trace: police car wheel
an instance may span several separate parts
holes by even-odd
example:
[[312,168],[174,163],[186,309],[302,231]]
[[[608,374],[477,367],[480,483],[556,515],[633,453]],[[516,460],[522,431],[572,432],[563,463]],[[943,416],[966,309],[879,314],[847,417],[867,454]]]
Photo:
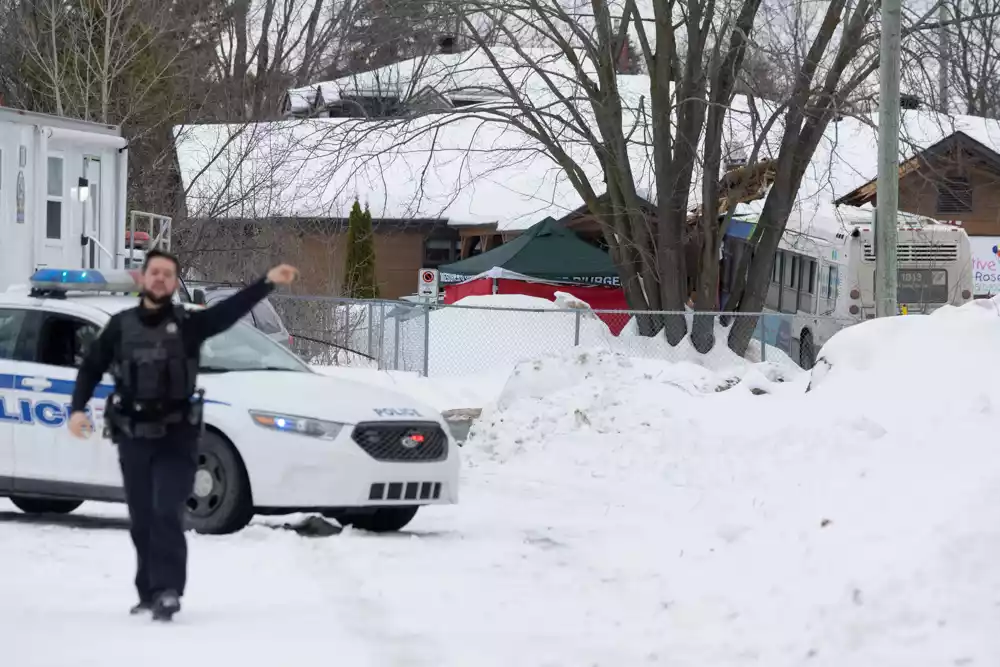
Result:
[[80,507],[82,501],[71,500],[12,496],[9,500],[23,512],[30,514],[43,514],[47,513],[56,514],[68,514]]
[[408,525],[418,511],[418,506],[403,506],[399,507],[379,508],[373,512],[349,517],[345,517],[345,521],[357,529],[378,533],[396,532]]
[[199,447],[196,472],[193,491],[187,502],[187,526],[201,534],[227,534],[239,531],[247,525],[253,516],[253,509],[248,478],[242,462],[232,446],[222,437],[210,431],[204,434]]

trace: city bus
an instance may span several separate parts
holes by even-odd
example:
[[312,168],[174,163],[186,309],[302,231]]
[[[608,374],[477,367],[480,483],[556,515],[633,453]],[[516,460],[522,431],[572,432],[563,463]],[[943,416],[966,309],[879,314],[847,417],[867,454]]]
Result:
[[[827,236],[786,230],[779,244],[765,301],[765,312],[774,314],[759,319],[755,336],[782,351],[805,369],[810,369],[821,346],[840,329],[875,316],[875,241],[872,214],[856,208],[849,213],[838,212],[842,230]],[[897,259],[897,299],[900,313],[929,313],[945,305],[961,306],[973,299],[972,253],[969,238],[964,229],[928,218],[900,212],[898,222]],[[733,282],[741,254],[748,249],[749,230],[731,226],[735,233],[726,237],[723,250],[722,291],[726,293]],[[756,220],[751,215],[738,221],[751,229]]]

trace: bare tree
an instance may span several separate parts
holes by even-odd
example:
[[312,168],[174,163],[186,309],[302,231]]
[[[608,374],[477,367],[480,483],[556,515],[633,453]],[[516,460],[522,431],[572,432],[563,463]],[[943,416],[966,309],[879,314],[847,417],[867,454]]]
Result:
[[[478,103],[444,114],[439,106],[423,116],[418,104],[404,108],[397,118],[364,118],[313,125],[315,138],[295,138],[296,148],[310,144],[309,159],[336,152],[335,169],[369,160],[381,165],[390,151],[412,151],[429,140],[428,164],[434,160],[434,146],[450,125],[475,122],[508,128],[525,141],[509,153],[516,161],[533,152],[550,160],[599,221],[633,309],[680,312],[692,287],[696,290],[695,307],[701,313],[718,308],[718,249],[736,203],[766,196],[751,245],[736,273],[738,283],[725,307],[749,313],[760,313],[778,243],[783,234],[805,172],[832,119],[870,104],[878,62],[877,0],[836,0],[820,5],[793,0],[780,5],[764,0],[675,0],[655,4],[653,16],[642,16],[633,0],[579,2],[530,0],[492,4],[487,0],[447,6],[437,21],[460,24],[463,36],[475,48],[449,58],[425,57],[429,67],[415,67],[395,93],[411,103],[432,82],[437,93],[476,94]],[[649,317],[639,317],[640,332],[651,335],[663,328],[668,341],[676,345],[687,333],[685,318],[677,314],[660,323]],[[722,169],[734,121],[743,125],[742,140],[750,155],[738,169]],[[904,31],[908,40],[937,27],[938,1],[921,14],[908,14]],[[755,317],[744,317],[729,330],[729,347],[743,354],[754,329]],[[767,92],[734,105],[737,85],[750,94],[765,87],[747,75],[764,62],[772,71]],[[714,346],[714,325],[708,316],[695,318],[694,344],[703,352]],[[625,77],[622,55],[630,37],[649,77]],[[327,187],[333,175],[327,171],[302,178],[314,187]],[[283,173],[286,180],[307,158],[299,155]],[[377,75],[371,72],[354,77],[357,81]],[[483,152],[472,143],[466,152]]]
[[[654,17],[642,17],[631,0],[616,11],[608,2],[590,2],[587,14],[560,3],[529,0],[521,3],[490,5],[476,1],[462,20],[467,33],[483,50],[496,75],[492,89],[508,103],[492,105],[479,113],[513,126],[536,140],[565,172],[588,207],[601,221],[612,257],[619,268],[628,302],[635,309],[681,311],[689,291],[684,242],[691,189],[698,179],[699,150],[708,115],[706,141],[719,144],[707,153],[709,173],[717,174],[721,159],[721,121],[732,97],[760,0],[732,3],[663,2],[654,4]],[[649,78],[649,88],[636,95],[620,88],[620,52],[629,35],[634,35]],[[483,24],[524,63],[520,73],[493,55],[482,29]],[[676,344],[686,333],[686,321],[679,315],[665,321],[667,339]],[[535,45],[540,38],[548,42],[545,56],[522,44],[528,34]],[[654,225],[642,196],[656,190]],[[705,178],[705,194],[717,199],[718,177]],[[652,335],[661,324],[643,317],[639,330]],[[592,177],[588,158],[599,164],[599,180]]]
[[[336,125],[327,143],[349,151],[371,133],[395,133],[388,145],[404,145],[447,125],[475,118],[517,130],[557,165],[600,224],[632,309],[681,312],[691,290],[696,292],[695,309],[707,312],[718,308],[718,254],[725,223],[738,202],[762,196],[764,183],[771,186],[761,222],[755,264],[743,267],[747,288],[731,302],[746,311],[760,296],[759,274],[767,274],[804,170],[829,121],[873,71],[876,4],[869,0],[834,0],[824,12],[804,12],[800,2],[792,0],[793,33],[812,43],[796,43],[786,53],[778,50],[788,31],[753,41],[763,0],[676,0],[655,4],[653,17],[641,15],[634,1],[577,3],[540,0],[494,3],[490,0],[473,0],[451,10],[465,37],[476,48],[456,58],[431,61],[438,72],[416,67],[396,94],[414,96],[430,82],[437,91],[479,95],[482,102],[455,114],[436,114],[433,122],[412,123],[413,109],[401,119]],[[747,124],[751,129],[751,165],[723,175],[724,129],[751,45],[758,57],[785,58],[790,66],[783,83],[789,98],[759,118],[762,107],[751,99]],[[650,336],[664,327],[667,340],[676,345],[687,333],[686,320],[678,313],[662,322],[640,317],[639,331]],[[649,78],[625,80],[622,54],[632,37]],[[694,341],[703,352],[715,345],[711,318],[696,318]],[[778,157],[761,152],[766,139],[776,133]],[[691,259],[685,250],[693,237],[699,250]],[[691,198],[701,203],[692,217]]]
[[437,22],[429,0],[407,0],[392,2],[376,0],[225,0],[224,22],[218,36],[217,58],[213,64],[213,80],[223,83],[215,92],[228,120],[274,118],[280,111],[280,104],[287,90],[363,69],[382,66],[432,49],[439,34],[446,27]]
[[195,26],[197,19],[189,16],[186,23],[178,23],[178,13],[184,13],[184,3],[152,3],[135,0],[94,0],[80,1],[48,0],[17,0],[16,4],[8,6],[8,14],[12,19],[13,37],[21,55],[21,75],[27,98],[37,107],[50,107],[53,113],[108,124],[126,124],[138,117],[148,117],[153,107],[164,113],[163,103],[180,58],[203,43],[203,36]]
[[921,32],[912,40],[906,55],[909,62],[919,62],[924,66],[907,68],[911,77],[910,88],[918,95],[943,113],[956,112],[993,118],[1000,118],[1000,0],[946,0],[940,4],[936,29]]
[[[749,313],[759,312],[763,305],[775,253],[808,163],[828,125],[838,114],[861,105],[851,102],[851,97],[861,97],[877,85],[871,78],[879,67],[878,52],[872,48],[877,42],[878,34],[876,18],[879,5],[875,0],[859,0],[855,2],[829,2],[821,29],[814,39],[801,69],[783,121],[783,136],[777,158],[778,169],[775,182],[769,193],[759,220],[753,244],[755,248],[754,258],[748,268],[745,292],[738,294],[739,310]],[[981,19],[992,13],[988,11],[940,20],[939,11],[944,2],[927,2],[924,11],[905,11],[903,32],[906,48],[913,49],[929,34],[941,28]],[[730,330],[729,345],[735,351],[742,354],[750,341],[755,323],[749,318],[741,318]],[[811,89],[811,83],[817,72],[818,57],[830,48],[839,25],[840,41],[833,51],[834,59],[816,89]]]
[[[561,169],[602,226],[630,305],[637,310],[682,311],[690,289],[696,288],[696,309],[705,311],[717,308],[718,254],[723,228],[719,217],[749,195],[760,196],[759,179],[772,172],[772,164],[736,172],[759,180],[742,184],[722,175],[724,124],[731,107],[762,4],[760,0],[721,2],[674,1],[654,4],[654,16],[641,16],[635,3],[589,2],[585,8],[541,0],[494,4],[482,0],[463,4],[460,18],[466,35],[478,48],[465,65],[485,71],[464,89],[477,88],[491,101],[460,114],[511,126],[533,140]],[[814,43],[810,48],[797,47],[790,60],[801,64],[786,79],[796,83],[791,100],[770,118],[751,119],[750,125],[766,136],[774,128],[787,127],[786,145],[798,140],[804,122],[817,104],[837,109],[833,95],[848,96],[840,83],[845,72],[855,75],[845,90],[851,90],[871,72],[851,68],[872,33],[873,3],[834,2],[813,31]],[[621,77],[620,47],[633,35],[650,78],[631,89]],[[686,253],[692,194],[701,204],[695,224],[700,250],[691,268]],[[800,178],[780,162],[774,184],[790,205]],[[675,345],[687,333],[685,319],[678,314],[664,321],[666,338]],[[705,351],[714,344],[712,321],[696,320],[696,344]],[[798,159],[808,162],[823,128],[802,147]],[[640,332],[653,335],[662,325],[651,318],[640,318]],[[772,156],[759,154],[759,142],[751,153],[753,162]],[[754,299],[757,283],[751,279],[747,296]],[[770,215],[779,201],[772,186]],[[769,265],[774,250],[757,255]],[[836,50],[828,48],[838,32],[842,36]],[[455,122],[455,116],[442,115],[440,124]],[[779,215],[778,226],[782,231],[788,210]],[[654,202],[652,216],[644,199]]]

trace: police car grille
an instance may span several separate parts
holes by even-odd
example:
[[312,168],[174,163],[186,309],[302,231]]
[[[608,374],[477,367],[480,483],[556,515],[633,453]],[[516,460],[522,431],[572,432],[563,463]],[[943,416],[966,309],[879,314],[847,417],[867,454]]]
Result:
[[[353,429],[352,438],[359,446],[375,459],[383,461],[436,461],[446,458],[448,445],[447,436],[443,429],[436,423],[360,423]],[[409,447],[404,444],[413,435],[422,436],[422,442],[414,443],[412,439],[408,441]]]
[[370,488],[369,501],[400,501],[423,500],[437,500],[441,498],[442,482],[436,482],[426,481],[424,482],[380,482],[371,484]]

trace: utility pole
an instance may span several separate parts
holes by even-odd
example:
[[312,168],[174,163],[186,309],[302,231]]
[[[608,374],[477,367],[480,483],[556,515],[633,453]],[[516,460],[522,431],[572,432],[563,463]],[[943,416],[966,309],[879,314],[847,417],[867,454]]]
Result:
[[938,111],[943,114],[948,114],[950,109],[949,98],[950,55],[949,14],[947,3],[942,3],[939,9],[939,20],[940,26],[938,30],[938,62],[939,72]]
[[876,255],[875,293],[877,318],[897,315],[897,247],[898,229],[897,225],[899,168],[900,83],[901,71],[901,0],[883,0],[881,6],[881,24],[880,83],[877,194],[876,217],[875,221]]

